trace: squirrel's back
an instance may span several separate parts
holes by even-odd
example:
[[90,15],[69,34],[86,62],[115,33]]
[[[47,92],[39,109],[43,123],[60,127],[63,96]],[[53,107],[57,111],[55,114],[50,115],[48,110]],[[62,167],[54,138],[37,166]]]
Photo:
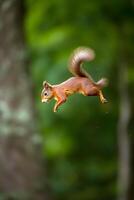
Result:
[[92,80],[92,79],[88,73],[83,69],[81,65],[82,65],[82,63],[86,61],[90,61],[94,59],[95,55],[93,50],[89,48],[85,47],[80,47],[75,50],[74,51],[70,58],[69,65],[69,69],[71,73],[75,76],[84,77],[86,77]]

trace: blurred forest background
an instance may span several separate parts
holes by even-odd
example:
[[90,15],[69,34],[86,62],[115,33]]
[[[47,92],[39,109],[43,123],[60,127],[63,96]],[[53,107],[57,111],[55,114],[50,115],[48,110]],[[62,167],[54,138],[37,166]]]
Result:
[[[105,0],[97,1],[99,0],[51,0],[47,1],[43,0],[0,0],[0,200],[116,200],[130,200],[134,199],[134,97],[134,64],[133,60],[134,44],[134,0],[113,0],[109,1]],[[40,95],[42,88],[42,83],[44,79],[52,84],[56,84],[65,80],[71,76],[68,70],[68,59],[73,50],[79,46],[88,46],[94,49],[96,53],[96,57],[94,61],[90,63],[85,63],[85,67],[96,81],[103,77],[107,77],[109,81],[108,87],[104,89],[104,93],[109,102],[107,105],[101,105],[97,97],[84,97],[78,94],[71,96],[65,104],[61,106],[57,113],[53,113],[54,100],[48,104],[42,104],[40,100]]]

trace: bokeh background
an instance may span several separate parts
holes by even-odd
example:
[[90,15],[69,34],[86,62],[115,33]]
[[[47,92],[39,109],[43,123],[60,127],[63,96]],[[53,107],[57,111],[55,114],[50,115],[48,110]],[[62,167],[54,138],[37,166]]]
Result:
[[[5,200],[9,199],[18,200],[89,200],[130,200],[134,199],[134,101],[134,64],[133,60],[134,44],[134,2],[131,0],[113,0],[109,1],[105,0],[51,0],[47,1],[43,0],[5,0],[0,2],[0,200]],[[77,94],[71,96],[65,104],[61,106],[57,113],[53,113],[54,100],[47,104],[41,104],[40,97],[43,79],[52,84],[56,84],[65,80],[71,76],[68,70],[68,59],[73,50],[80,46],[87,46],[93,48],[96,54],[95,60],[84,65],[86,69],[96,81],[103,77],[107,77],[109,81],[108,87],[103,90],[105,96],[108,100],[108,104],[101,105],[97,97],[87,97]]]

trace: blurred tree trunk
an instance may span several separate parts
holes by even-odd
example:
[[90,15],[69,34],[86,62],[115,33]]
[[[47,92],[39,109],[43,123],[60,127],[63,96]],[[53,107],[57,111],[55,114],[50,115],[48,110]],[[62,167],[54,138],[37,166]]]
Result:
[[130,107],[130,102],[128,90],[128,71],[126,59],[125,59],[127,54],[126,51],[124,53],[124,46],[121,45],[121,55],[119,63],[119,75],[118,79],[119,91],[119,111],[118,130],[118,147],[119,151],[118,158],[119,165],[118,166],[119,170],[118,177],[118,185],[119,187],[118,200],[128,200],[128,194],[130,186],[130,167],[131,153],[129,137],[128,132],[128,127],[130,119],[131,114]]
[[131,144],[131,151],[132,149],[131,158],[132,158],[131,161],[131,173],[130,171],[131,175],[130,178],[130,182],[129,195],[128,193],[129,197],[128,195],[128,200],[130,200],[134,199],[134,139],[132,139]]
[[41,181],[44,177],[42,167],[41,151],[40,150],[39,137],[37,134],[34,111],[34,107],[31,89],[31,84],[25,71],[25,49],[22,25],[23,23],[23,16],[24,12],[21,0],[4,0],[0,2],[0,195],[3,195],[3,199],[23,199],[34,200],[47,199],[44,191],[42,185],[45,183]]

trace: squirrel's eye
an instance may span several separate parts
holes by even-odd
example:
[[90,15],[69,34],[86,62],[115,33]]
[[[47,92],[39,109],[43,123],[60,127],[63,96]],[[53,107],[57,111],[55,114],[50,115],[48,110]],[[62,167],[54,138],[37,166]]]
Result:
[[47,92],[45,92],[44,95],[47,96]]

